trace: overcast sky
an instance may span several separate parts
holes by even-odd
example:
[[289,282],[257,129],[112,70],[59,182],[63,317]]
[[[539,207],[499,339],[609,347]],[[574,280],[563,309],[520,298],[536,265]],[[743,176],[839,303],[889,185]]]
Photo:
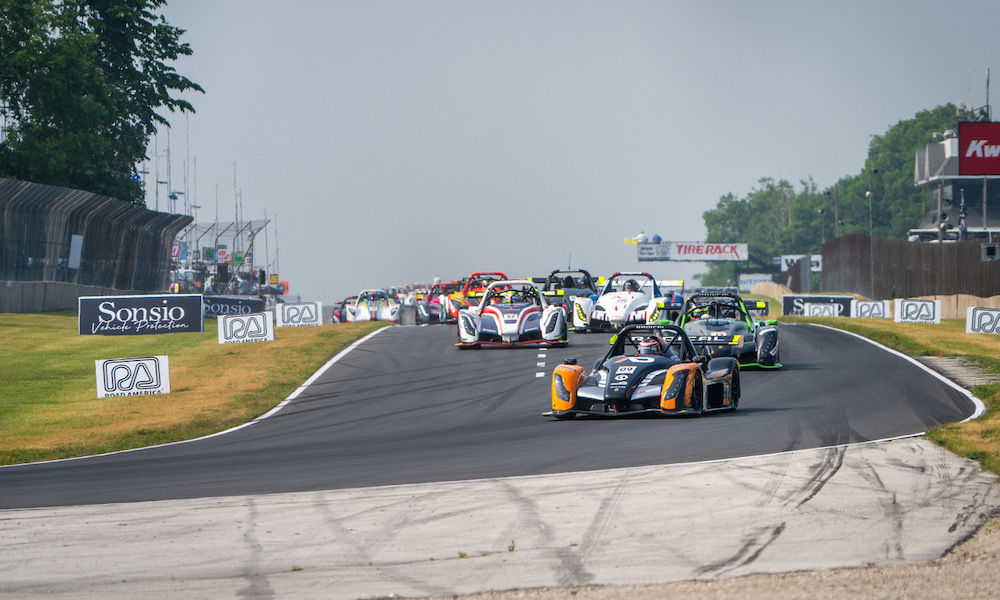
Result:
[[[704,240],[702,214],[728,193],[744,197],[763,176],[797,182],[812,177],[821,189],[862,170],[870,138],[923,110],[947,103],[986,104],[985,70],[1000,65],[1000,1],[842,0],[835,2],[508,0],[171,0],[163,11],[171,25],[182,28],[194,54],[173,63],[179,72],[203,86],[207,93],[188,96],[197,114],[170,114],[170,186],[198,205],[198,221],[233,220],[238,190],[245,219],[272,218],[265,249],[257,239],[256,263],[266,259],[304,300],[335,301],[366,288],[461,277],[478,270],[502,270],[512,277],[538,276],[569,265],[603,276],[617,270],[648,270],[661,279],[689,278],[705,269],[700,263],[637,262],[635,248],[622,242],[642,230],[672,241]],[[157,152],[166,155],[166,132],[157,136]],[[159,210],[168,210],[162,185]],[[151,184],[148,207],[156,207]]]

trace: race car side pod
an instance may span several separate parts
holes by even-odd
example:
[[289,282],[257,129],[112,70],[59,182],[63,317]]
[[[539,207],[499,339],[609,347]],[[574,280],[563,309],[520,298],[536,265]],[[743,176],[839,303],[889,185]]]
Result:
[[576,364],[576,359],[567,359],[564,363],[557,366],[553,372],[551,392],[551,404],[553,411],[563,411],[575,409],[577,398],[576,394],[579,386],[585,376],[583,368]]

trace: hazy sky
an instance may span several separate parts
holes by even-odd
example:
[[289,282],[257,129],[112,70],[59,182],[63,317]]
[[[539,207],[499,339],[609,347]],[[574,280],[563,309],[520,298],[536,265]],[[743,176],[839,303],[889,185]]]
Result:
[[[869,0],[756,2],[448,0],[172,0],[163,11],[170,23],[182,29],[195,54],[173,63],[179,72],[203,86],[207,93],[188,96],[198,111],[190,117],[170,112],[170,185],[199,206],[198,222],[214,221],[217,189],[220,220],[234,220],[236,189],[242,195],[243,219],[273,218],[278,227],[268,227],[267,259],[304,299],[331,303],[365,288],[461,277],[477,270],[502,270],[512,277],[537,276],[570,264],[603,276],[615,270],[648,270],[661,279],[687,278],[705,270],[700,263],[642,262],[623,240],[641,231],[675,241],[704,240],[702,214],[727,193],[745,196],[762,176],[798,182],[812,177],[821,189],[862,170],[870,138],[922,110],[948,103],[986,104],[985,70],[1000,63],[1000,1]],[[166,132],[157,137],[158,153],[166,155]],[[258,238],[257,263],[266,254]],[[168,209],[161,187],[160,210]]]

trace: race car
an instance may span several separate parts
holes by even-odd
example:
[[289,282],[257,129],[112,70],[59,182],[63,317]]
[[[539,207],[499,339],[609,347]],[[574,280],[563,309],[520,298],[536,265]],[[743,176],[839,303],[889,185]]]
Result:
[[418,324],[429,324],[444,323],[448,321],[446,315],[448,311],[446,306],[449,301],[448,296],[454,292],[459,291],[458,282],[449,282],[445,283],[434,283],[423,297],[417,296],[415,306],[416,320]]
[[737,359],[743,365],[771,369],[781,368],[779,352],[778,328],[775,321],[754,320],[754,313],[766,313],[768,307],[766,301],[751,301],[748,305],[737,292],[728,289],[720,290],[705,289],[697,292],[688,298],[676,324],[684,329],[695,343],[702,346],[705,354],[712,357],[728,356]]
[[740,370],[738,361],[730,357],[712,358],[700,354],[683,329],[673,324],[627,325],[613,339],[612,346],[604,358],[598,360],[589,374],[571,358],[554,369],[551,385],[551,411],[542,415],[568,420],[578,415],[613,417],[641,414],[674,415],[700,415],[707,412],[736,410],[740,397]]
[[347,322],[376,321],[399,321],[399,305],[392,300],[385,291],[380,290],[363,290],[358,296],[355,303],[346,307]]
[[652,275],[644,272],[616,272],[609,277],[597,298],[589,297],[581,297],[575,298],[572,314],[572,330],[577,332],[596,331],[615,331],[629,324],[652,323],[670,320],[670,311],[680,309],[680,299],[673,296],[669,299],[664,297]]
[[507,275],[501,272],[476,272],[461,280],[461,286],[459,290],[449,294],[447,303],[442,306],[443,310],[442,314],[447,322],[457,322],[458,314],[461,309],[475,306],[489,284],[494,281],[507,280]]
[[563,306],[567,315],[571,315],[575,298],[580,297],[596,297],[598,292],[594,279],[588,271],[582,269],[574,270],[563,270],[555,269],[545,278],[531,278],[534,282],[540,284],[542,292],[550,303]]
[[357,299],[357,295],[351,295],[346,298],[336,305],[332,313],[331,320],[334,323],[339,323],[346,322],[347,316],[347,307],[354,304]]
[[514,346],[528,344],[538,344],[564,348],[568,340],[568,330],[563,309],[549,304],[533,282],[526,280],[502,280],[490,283],[481,297],[480,303],[476,307],[462,309],[459,313],[457,348],[464,349],[490,345]]

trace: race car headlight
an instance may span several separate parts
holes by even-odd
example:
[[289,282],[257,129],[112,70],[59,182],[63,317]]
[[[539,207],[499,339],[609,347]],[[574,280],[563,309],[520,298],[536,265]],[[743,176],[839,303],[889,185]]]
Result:
[[471,319],[467,316],[463,316],[461,320],[463,329],[468,336],[475,336],[476,332],[475,327]]
[[550,334],[554,331],[558,321],[558,317],[557,313],[552,313],[546,324],[545,331],[546,334]]
[[582,306],[579,304],[575,304],[576,309],[576,313],[579,319],[586,321],[588,317],[587,316],[584,311]]
[[559,399],[565,402],[571,402],[572,396],[570,392],[567,388],[564,380],[562,376],[557,373],[553,375],[553,386],[554,392]]
[[684,370],[674,372],[672,382],[661,395],[661,403],[665,400],[674,399],[679,397],[686,383],[688,371]]

